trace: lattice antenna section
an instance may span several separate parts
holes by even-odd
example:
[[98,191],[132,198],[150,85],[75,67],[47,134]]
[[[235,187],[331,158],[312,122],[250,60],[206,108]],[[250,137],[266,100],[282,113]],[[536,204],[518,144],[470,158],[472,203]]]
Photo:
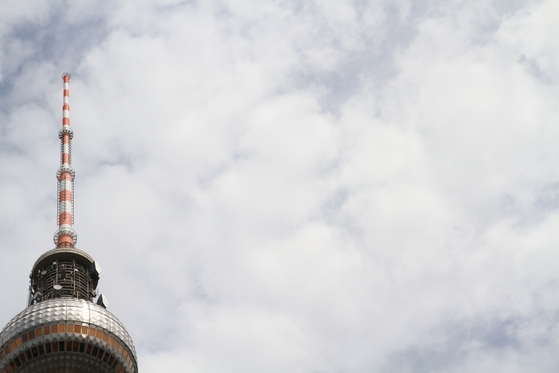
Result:
[[70,110],[69,101],[69,88],[70,74],[64,72],[63,77],[63,112],[62,127],[58,134],[61,141],[61,165],[57,172],[58,188],[58,206],[57,210],[58,214],[58,223],[59,227],[54,236],[54,241],[57,247],[74,247],[77,241],[77,235],[73,228],[74,204],[73,184],[75,173],[71,166],[71,141],[73,137],[73,132],[70,127],[70,121],[69,114]]

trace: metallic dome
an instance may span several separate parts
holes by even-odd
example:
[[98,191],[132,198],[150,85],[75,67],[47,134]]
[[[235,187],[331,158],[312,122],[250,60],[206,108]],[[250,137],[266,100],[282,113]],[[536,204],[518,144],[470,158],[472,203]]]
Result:
[[72,298],[56,298],[37,303],[25,309],[12,319],[0,333],[0,372],[65,372],[67,368],[71,371],[92,372],[105,372],[132,373],[137,372],[137,362],[135,349],[131,338],[122,323],[112,314],[104,308],[89,301]]

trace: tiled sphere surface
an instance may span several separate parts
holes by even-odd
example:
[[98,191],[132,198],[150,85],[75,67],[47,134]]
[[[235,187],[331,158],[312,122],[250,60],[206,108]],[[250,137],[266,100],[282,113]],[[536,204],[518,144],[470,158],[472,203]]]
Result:
[[[0,346],[12,346],[0,352],[0,357],[5,356],[4,362],[0,361],[0,372],[7,363],[8,354],[12,357],[35,345],[63,341],[70,343],[76,342],[94,349],[103,349],[108,352],[112,350],[114,356],[129,356],[128,365],[122,361],[123,371],[137,372],[136,354],[132,340],[122,323],[111,313],[101,306],[85,300],[70,298],[56,298],[37,303],[25,309],[12,319],[0,333]],[[84,353],[74,353],[83,351],[73,351],[69,350],[37,356],[28,360],[27,363],[17,368],[17,372],[111,372],[101,362]],[[22,340],[21,336],[27,332],[41,326],[62,325],[83,326],[86,334],[74,333],[62,333],[41,336],[20,345]],[[93,331],[98,332],[97,337],[88,334]],[[99,334],[104,335],[104,340],[98,338]]]
[[21,333],[26,330],[38,325],[59,322],[79,322],[92,324],[100,327],[114,334],[124,342],[134,354],[136,359],[134,344],[130,336],[121,322],[114,315],[104,308],[94,303],[79,299],[69,298],[59,298],[38,303],[25,309],[13,318],[4,328],[0,334],[0,345],[2,345],[16,335]]

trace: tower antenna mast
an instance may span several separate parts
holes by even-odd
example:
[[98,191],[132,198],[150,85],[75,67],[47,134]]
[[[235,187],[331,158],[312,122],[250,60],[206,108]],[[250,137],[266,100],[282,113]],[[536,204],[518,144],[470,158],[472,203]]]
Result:
[[73,137],[73,132],[70,126],[70,121],[69,114],[70,110],[69,101],[69,83],[71,75],[65,72],[62,76],[63,80],[63,110],[62,127],[58,134],[61,141],[61,165],[57,171],[58,187],[58,223],[59,227],[54,236],[54,242],[57,247],[74,247],[77,241],[77,234],[73,228],[74,218],[74,205],[73,184],[75,173],[71,166],[71,141]]

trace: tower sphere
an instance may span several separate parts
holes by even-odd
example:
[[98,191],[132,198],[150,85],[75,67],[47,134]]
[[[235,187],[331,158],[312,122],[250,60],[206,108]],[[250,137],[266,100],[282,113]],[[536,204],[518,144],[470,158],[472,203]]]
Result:
[[112,372],[129,373],[137,372],[135,349],[131,338],[122,323],[111,313],[101,306],[85,300],[72,298],[57,298],[43,301],[28,307],[12,319],[4,328],[0,334],[0,342],[4,356],[1,358],[0,371],[5,373],[9,371],[35,373],[57,373],[61,372],[106,373]]

